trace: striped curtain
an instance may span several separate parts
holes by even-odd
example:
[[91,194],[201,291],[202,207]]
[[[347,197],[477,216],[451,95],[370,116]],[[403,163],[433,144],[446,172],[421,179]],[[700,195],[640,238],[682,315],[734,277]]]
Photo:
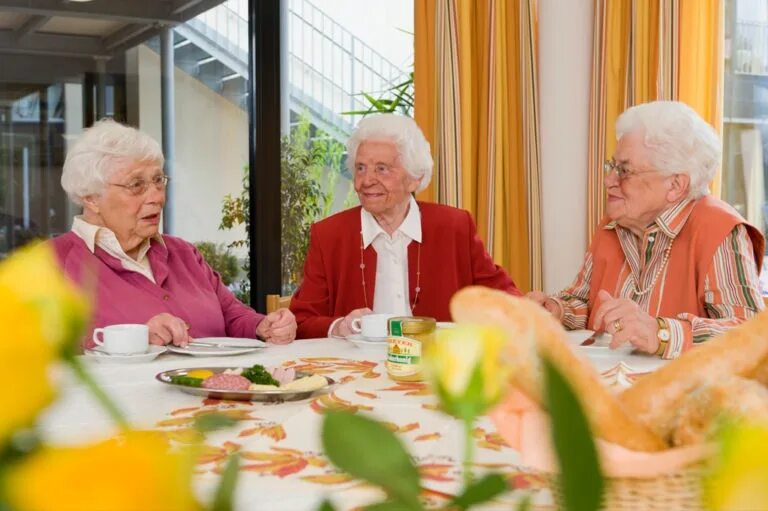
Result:
[[[591,240],[595,227],[604,214],[605,191],[603,184],[602,162],[612,156],[616,144],[614,123],[619,114],[632,105],[655,100],[679,100],[687,103],[722,133],[723,75],[723,48],[724,0],[594,0],[595,18],[593,41],[593,62],[591,83],[588,161],[588,235]],[[720,189],[719,172],[710,188],[717,197]]]
[[495,262],[507,269],[522,289],[540,289],[542,285],[539,150],[536,54],[536,0],[415,0],[415,118],[431,142],[436,165],[432,186],[420,197],[469,210],[476,220],[479,232]]

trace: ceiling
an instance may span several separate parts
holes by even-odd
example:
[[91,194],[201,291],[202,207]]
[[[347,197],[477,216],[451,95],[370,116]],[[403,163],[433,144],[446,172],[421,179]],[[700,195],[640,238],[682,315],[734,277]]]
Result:
[[52,56],[79,59],[109,58],[141,43],[159,33],[163,28],[178,25],[219,4],[225,0],[94,0],[87,2],[67,0],[0,0],[0,55]]

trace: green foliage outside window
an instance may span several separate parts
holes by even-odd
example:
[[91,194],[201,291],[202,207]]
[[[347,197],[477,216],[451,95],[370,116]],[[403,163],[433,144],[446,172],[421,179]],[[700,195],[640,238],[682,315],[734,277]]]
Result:
[[[303,265],[309,242],[309,231],[312,223],[333,213],[334,200],[341,172],[344,147],[341,143],[311,125],[307,115],[301,115],[297,125],[292,128],[290,135],[282,138],[281,145],[281,211],[282,295],[289,295],[294,291],[303,272]],[[248,234],[249,230],[248,219],[249,204],[248,187],[248,166],[244,170],[242,191],[239,196],[226,195],[223,202],[220,229],[227,230],[243,224],[247,238],[230,243],[230,247],[249,247]],[[242,301],[249,303],[250,269],[247,258],[242,267],[246,279],[239,283],[237,294]],[[343,209],[356,203],[356,196],[351,186],[342,204]]]
[[240,271],[237,257],[231,251],[228,247],[223,244],[216,244],[212,242],[199,242],[194,245],[209,265],[220,274],[223,283],[228,286],[237,281]]

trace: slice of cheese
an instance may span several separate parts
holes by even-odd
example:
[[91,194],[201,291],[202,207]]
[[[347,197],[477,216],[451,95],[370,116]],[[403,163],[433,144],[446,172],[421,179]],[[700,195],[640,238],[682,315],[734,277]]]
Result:
[[259,384],[252,383],[249,387],[248,391],[249,390],[253,391],[258,390],[280,390],[281,388],[277,386],[273,385]]
[[281,386],[280,389],[284,390],[305,391],[313,391],[324,387],[328,385],[327,379],[319,375],[313,375],[306,377],[300,378]]

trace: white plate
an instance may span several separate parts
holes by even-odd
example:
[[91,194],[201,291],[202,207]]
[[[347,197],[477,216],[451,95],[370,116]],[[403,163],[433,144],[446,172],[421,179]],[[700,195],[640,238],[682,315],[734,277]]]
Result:
[[612,349],[606,346],[596,346],[582,346],[578,347],[578,352],[586,355],[591,358],[619,358],[634,354],[634,347],[630,345],[621,346],[615,349]]
[[200,356],[204,357],[209,356],[226,356],[239,355],[253,352],[262,349],[262,347],[241,347],[209,346],[191,346],[181,347],[170,345],[166,346],[170,352],[181,354],[195,356]]
[[381,346],[385,347],[388,346],[387,337],[379,338],[369,338],[365,337],[360,334],[351,334],[353,335],[346,336],[345,339],[359,346],[364,346],[368,347],[373,346]]
[[98,349],[85,350],[84,356],[98,362],[120,364],[127,364],[148,362],[154,359],[161,354],[167,351],[167,346],[150,345],[149,350],[145,353],[126,355],[115,355],[109,354]]
[[266,347],[266,343],[262,340],[249,338],[221,337],[207,337],[203,338],[194,338],[193,342],[205,343],[210,344],[214,344],[218,347],[235,348],[251,348]]
[[437,322],[435,326],[439,329],[443,329],[454,328],[456,327],[456,323],[452,322]]
[[568,341],[571,346],[580,346],[582,342],[586,341],[590,337],[595,333],[591,330],[572,330],[566,332]]

